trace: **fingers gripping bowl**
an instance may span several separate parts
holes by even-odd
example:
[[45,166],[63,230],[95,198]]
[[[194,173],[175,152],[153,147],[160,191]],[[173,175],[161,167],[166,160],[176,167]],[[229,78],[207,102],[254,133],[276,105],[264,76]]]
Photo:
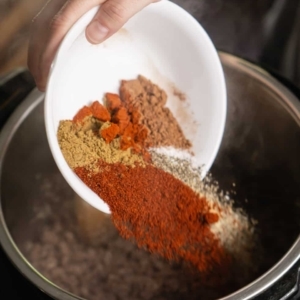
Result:
[[[60,120],[72,119],[80,108],[96,100],[101,102],[106,92],[117,93],[121,79],[130,80],[141,74],[160,86],[168,95],[167,105],[180,124],[185,135],[192,143],[192,150],[198,163],[203,166],[202,171],[203,177],[210,168],[215,158],[219,148],[224,130],[226,113],[226,91],[223,71],[216,51],[208,36],[199,24],[186,12],[176,5],[168,1],[162,1],[148,7],[134,17],[115,35],[100,45],[91,45],[85,38],[85,28],[97,11],[96,7],[83,16],[72,28],[66,36],[61,45],[54,61],[48,83],[45,102],[45,119],[47,135],[51,151],[58,166],[65,179],[79,196],[96,208],[107,213],[111,213],[108,205],[83,183],[69,167],[60,149],[57,138],[57,132]],[[186,100],[182,101],[178,95],[178,90],[184,93]]]

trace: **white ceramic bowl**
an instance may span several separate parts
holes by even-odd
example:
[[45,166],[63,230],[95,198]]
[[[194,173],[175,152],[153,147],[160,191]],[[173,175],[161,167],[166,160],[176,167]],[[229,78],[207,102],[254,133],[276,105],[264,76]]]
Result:
[[[174,3],[164,0],[149,6],[135,16],[115,35],[100,45],[92,45],[86,39],[84,30],[97,11],[97,7],[88,12],[73,26],[64,39],[53,63],[48,82],[45,101],[45,119],[47,136],[52,153],[59,169],[68,183],[80,197],[96,208],[109,214],[109,207],[77,177],[67,164],[59,147],[57,139],[57,131],[60,120],[71,119],[80,108],[94,100],[101,100],[105,92],[117,92],[121,79],[134,79],[139,74],[143,75],[164,89],[168,95],[168,105],[173,113],[180,123],[185,134],[193,143],[193,150],[198,163],[205,166],[203,176],[209,170],[217,154],[223,134],[226,115],[226,91],[223,70],[215,48],[207,34],[194,18]],[[186,95],[186,101],[180,100],[174,93],[174,86]]]

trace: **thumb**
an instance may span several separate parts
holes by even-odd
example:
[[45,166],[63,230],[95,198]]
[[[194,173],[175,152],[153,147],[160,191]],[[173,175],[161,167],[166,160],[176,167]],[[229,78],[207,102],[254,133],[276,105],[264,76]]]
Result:
[[97,44],[102,42],[113,34],[117,31],[135,14],[151,3],[158,1],[152,0],[108,0],[100,6],[99,10],[96,15],[92,21],[88,26],[86,30],[86,36],[89,41],[93,44]]

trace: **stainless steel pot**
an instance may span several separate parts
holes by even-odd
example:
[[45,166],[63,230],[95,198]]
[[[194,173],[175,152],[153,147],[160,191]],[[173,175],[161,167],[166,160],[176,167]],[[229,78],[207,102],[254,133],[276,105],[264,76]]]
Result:
[[[212,170],[213,175],[224,190],[231,190],[234,182],[236,186],[235,191],[236,205],[242,207],[254,218],[258,220],[259,240],[262,258],[258,258],[252,261],[257,265],[257,271],[245,278],[243,269],[238,267],[233,271],[229,270],[228,279],[231,275],[238,281],[229,288],[215,287],[206,294],[195,290],[195,296],[191,296],[191,290],[184,294],[156,294],[155,299],[194,299],[200,297],[208,299],[290,299],[297,294],[300,263],[300,241],[298,237],[300,224],[300,101],[286,87],[263,70],[243,60],[224,53],[220,54],[226,77],[228,93],[228,113],[225,133],[222,145]],[[141,256],[140,269],[144,268],[146,273],[152,259],[145,254],[140,254],[128,244],[121,244],[122,251],[108,250],[110,244],[118,245],[122,242],[113,230],[109,219],[77,198],[61,176],[51,156],[45,133],[43,115],[43,95],[35,90],[17,107],[3,128],[0,135],[1,210],[0,215],[0,242],[5,251],[22,274],[43,291],[55,299],[80,299],[76,292],[76,285],[83,281],[87,273],[76,271],[76,259],[69,263],[69,258],[74,256],[76,252],[91,253],[94,260],[90,268],[100,266],[98,272],[101,279],[88,279],[85,288],[92,290],[95,285],[112,290],[122,288],[116,278],[112,279],[106,273],[101,278],[102,269],[113,265],[117,268],[118,257],[125,254],[121,252],[134,253],[126,256],[127,267],[122,266],[126,275],[137,254]],[[50,261],[45,272],[45,261],[59,248],[59,259],[54,263]],[[111,256],[106,266],[95,259],[98,252],[103,256]],[[74,264],[74,272],[63,274],[66,270],[67,263]],[[180,285],[185,275],[183,270],[180,278],[174,283]],[[76,240],[77,249],[67,248]],[[54,274],[59,268],[60,272],[56,280]],[[89,254],[85,254],[86,263],[90,258]],[[160,264],[162,270],[169,266]],[[70,279],[64,283],[62,276]],[[145,289],[136,283],[135,287]],[[100,294],[94,299],[102,299]],[[159,271],[155,276],[159,278]]]

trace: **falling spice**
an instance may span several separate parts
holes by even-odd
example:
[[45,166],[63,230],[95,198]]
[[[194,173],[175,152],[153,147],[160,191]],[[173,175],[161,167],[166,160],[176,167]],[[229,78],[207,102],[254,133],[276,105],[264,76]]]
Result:
[[209,173],[203,180],[202,177],[202,167],[198,165],[191,155],[185,151],[180,151],[170,147],[166,148],[153,148],[149,149],[153,165],[167,172],[187,185],[196,193],[200,196],[205,197],[209,204],[213,208],[211,212],[218,212],[218,222],[214,223],[210,228],[213,233],[221,243],[228,253],[234,258],[238,260],[240,265],[243,264],[245,270],[252,268],[252,255],[255,244],[255,220],[250,220],[243,210],[233,210],[233,201],[224,193],[220,189],[217,182],[215,182]]
[[174,177],[160,169],[149,165],[144,168],[140,167],[131,168],[120,164],[109,164],[99,161],[100,172],[92,174],[84,168],[76,168],[75,172],[82,180],[108,204],[112,212],[112,220],[122,236],[127,239],[134,239],[139,247],[145,248],[149,251],[160,255],[170,260],[178,260],[182,259],[196,267],[203,275],[207,275],[218,267],[218,276],[224,276],[230,263],[230,258],[218,240],[210,229],[210,225],[218,221],[218,215],[210,212],[210,207],[206,199],[200,197],[190,188]]

